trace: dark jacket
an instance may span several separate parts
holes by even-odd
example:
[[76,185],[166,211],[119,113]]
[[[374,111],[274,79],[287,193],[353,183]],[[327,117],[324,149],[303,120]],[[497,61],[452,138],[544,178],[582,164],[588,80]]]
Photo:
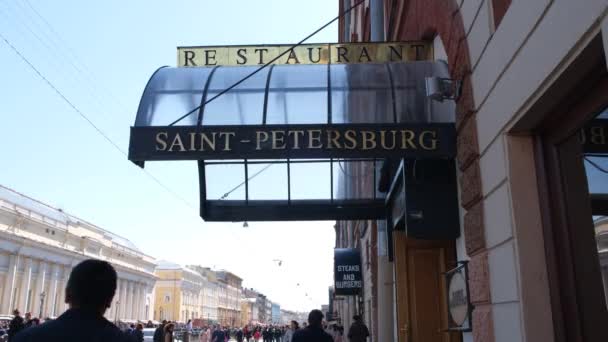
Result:
[[91,312],[78,309],[69,309],[55,320],[24,330],[15,336],[13,342],[36,342],[40,341],[51,342],[79,342],[83,341],[94,342],[103,342],[108,341],[125,342],[129,341],[129,337],[113,324],[103,317]]
[[156,329],[153,336],[153,342],[161,342],[163,341],[164,329],[164,325],[160,324]]
[[311,327],[309,326],[305,328],[297,330],[293,335],[292,342],[333,342],[333,338],[328,334],[320,327]]
[[143,332],[142,330],[135,329],[132,333],[132,340],[138,342],[142,342],[144,341],[144,337]]
[[11,320],[9,324],[8,335],[8,341],[12,341],[14,336],[18,333],[25,328],[24,321],[23,317],[17,315]]
[[348,337],[351,342],[365,342],[369,334],[368,328],[360,321],[355,321],[351,326],[348,332]]

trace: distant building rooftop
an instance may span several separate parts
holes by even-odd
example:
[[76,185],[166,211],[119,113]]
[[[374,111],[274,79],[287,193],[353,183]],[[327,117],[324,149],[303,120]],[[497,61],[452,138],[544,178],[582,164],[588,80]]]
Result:
[[140,253],[144,254],[136,245],[129,240],[125,238],[106,230],[87,221],[67,213],[61,209],[53,207],[45,203],[30,197],[4,186],[0,185],[0,200],[7,202],[23,209],[31,211],[48,218],[66,225],[70,224],[78,224],[85,225],[90,228],[102,232],[105,237],[115,243],[123,246]]

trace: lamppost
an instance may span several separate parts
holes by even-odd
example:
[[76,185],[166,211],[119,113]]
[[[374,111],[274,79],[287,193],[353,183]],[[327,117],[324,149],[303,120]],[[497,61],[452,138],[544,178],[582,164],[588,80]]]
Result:
[[39,314],[39,318],[42,318],[43,312],[43,305],[45,296],[45,292],[44,291],[40,293],[40,303]]

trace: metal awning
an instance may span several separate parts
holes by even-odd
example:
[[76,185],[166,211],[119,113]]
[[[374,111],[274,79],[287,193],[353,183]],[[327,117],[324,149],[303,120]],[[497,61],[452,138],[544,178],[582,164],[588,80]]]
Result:
[[[381,166],[387,155],[370,153],[361,155],[350,153],[332,154],[331,135],[327,133],[327,145],[303,157],[292,143],[285,142],[292,130],[305,130],[313,140],[312,128],[322,126],[343,134],[334,143],[347,145],[344,127],[370,127],[370,131],[393,127],[405,127],[414,135],[429,127],[436,129],[444,139],[436,155],[440,158],[452,158],[455,152],[454,101],[434,102],[425,96],[425,76],[447,77],[447,66],[444,62],[416,61],[413,62],[310,65],[271,65],[208,104],[204,103],[255,70],[258,66],[227,66],[184,68],[162,67],[155,72],[145,88],[132,130],[129,159],[143,167],[144,161],[186,159],[198,161],[201,198],[201,217],[209,221],[373,219],[385,217],[384,194],[377,190]],[[285,148],[273,154],[254,154],[256,146],[252,144],[250,155],[240,157],[222,153],[227,143],[234,145],[223,132],[231,129],[246,130],[251,127],[264,130],[269,144],[285,144]],[[173,150],[180,153],[157,154],[140,147],[138,138],[149,137],[151,148]],[[393,143],[406,142],[405,129],[392,129]],[[409,154],[398,157],[425,158],[423,149],[412,145]],[[206,147],[217,152],[212,159],[201,153]],[[273,130],[281,131],[284,139],[274,139]],[[175,134],[185,129],[189,132],[175,139]],[[241,140],[249,142],[248,130]],[[418,141],[425,147],[422,135]],[[218,130],[206,135],[209,129]]]

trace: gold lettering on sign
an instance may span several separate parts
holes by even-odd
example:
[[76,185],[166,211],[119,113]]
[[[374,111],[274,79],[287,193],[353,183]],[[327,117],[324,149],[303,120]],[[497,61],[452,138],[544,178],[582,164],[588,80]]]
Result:
[[361,131],[362,137],[362,150],[367,150],[376,148],[377,144],[376,141],[376,133],[371,131]]
[[339,131],[333,130],[328,130],[327,133],[327,148],[330,149],[335,148],[333,147],[340,149],[342,148],[339,141],[337,140],[339,139],[341,135]]
[[224,146],[223,151],[231,151],[230,144],[230,139],[236,135],[236,133],[232,132],[220,132],[219,134],[220,138],[224,138]]
[[348,146],[346,142],[345,141],[344,148],[352,150],[356,148],[357,147],[356,132],[353,130],[346,130],[344,136],[345,140],[346,140],[351,143]]
[[401,149],[407,149],[409,148],[414,149],[418,149],[413,141],[414,137],[415,139],[415,134],[413,131],[409,130],[402,130],[401,132],[402,138],[401,145]]
[[160,132],[156,134],[156,151],[165,151],[167,148],[167,143],[166,139],[168,138],[168,133],[166,132]]
[[380,144],[383,149],[387,150],[391,150],[395,148],[396,144],[396,131],[394,130],[388,131],[393,134],[392,135],[392,144],[389,146],[387,146],[386,139],[386,133],[388,133],[384,130],[380,130]]
[[321,130],[319,129],[316,129],[312,130],[308,130],[309,140],[308,148],[313,149],[318,149],[322,148],[321,137]]
[[[436,150],[437,146],[437,132],[435,131],[423,131],[419,136],[419,145],[425,150]],[[432,136],[429,140],[424,138],[428,135]],[[431,143],[428,146],[427,143]]]
[[[256,131],[256,150],[261,150],[261,143],[266,142],[268,142],[267,141],[269,137],[268,133],[263,131]],[[262,137],[263,135],[263,139]]]
[[285,137],[285,131],[279,130],[273,130],[272,132],[271,130],[272,142],[272,149],[284,149],[286,148]]
[[272,64],[332,64],[365,63],[404,62],[414,60],[433,60],[433,46],[427,42],[393,42],[389,43],[340,43],[304,44],[294,47],[290,45],[267,45],[217,46],[177,47],[177,67],[206,67],[218,65],[228,66],[233,65],[261,65],[283,55]]
[[303,137],[305,133],[303,130],[295,130],[291,131],[288,131],[288,135],[290,138],[293,134],[293,140],[292,149],[300,149],[299,140]]
[[179,147],[179,151],[182,152],[186,151],[185,147],[179,134],[180,133],[177,133],[170,146],[168,150],[169,152],[173,152],[174,151],[174,147]]
[[207,146],[213,151],[215,151],[216,147],[216,132],[212,132],[212,138],[210,139],[206,133],[200,133],[201,141],[201,146],[200,151],[205,151],[205,143],[207,143]]

